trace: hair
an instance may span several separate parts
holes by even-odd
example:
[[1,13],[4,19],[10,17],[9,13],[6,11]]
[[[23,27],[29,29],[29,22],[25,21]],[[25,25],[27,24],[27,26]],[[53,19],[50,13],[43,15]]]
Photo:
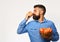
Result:
[[44,5],[36,4],[38,5],[34,5],[34,8],[38,7],[43,9],[44,12],[43,15],[46,13],[46,9]]

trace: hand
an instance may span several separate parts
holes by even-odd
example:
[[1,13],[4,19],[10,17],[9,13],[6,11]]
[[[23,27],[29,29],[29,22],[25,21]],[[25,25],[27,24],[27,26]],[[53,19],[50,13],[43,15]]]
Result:
[[33,14],[30,10],[26,15],[25,19],[26,18],[27,21]]
[[52,34],[49,38],[46,39],[51,40],[52,40]]

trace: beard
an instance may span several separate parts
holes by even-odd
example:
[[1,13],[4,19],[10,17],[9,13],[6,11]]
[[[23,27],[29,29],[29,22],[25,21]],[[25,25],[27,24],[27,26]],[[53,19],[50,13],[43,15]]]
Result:
[[40,15],[35,15],[34,13],[33,18],[34,20],[38,20],[40,17]]

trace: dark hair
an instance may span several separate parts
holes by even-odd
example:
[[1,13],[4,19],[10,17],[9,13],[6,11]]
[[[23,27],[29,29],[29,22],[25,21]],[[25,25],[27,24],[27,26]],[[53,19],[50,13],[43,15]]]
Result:
[[38,7],[43,9],[44,13],[42,14],[45,14],[46,10],[45,6],[43,5],[37,4],[39,5],[34,5],[34,8]]

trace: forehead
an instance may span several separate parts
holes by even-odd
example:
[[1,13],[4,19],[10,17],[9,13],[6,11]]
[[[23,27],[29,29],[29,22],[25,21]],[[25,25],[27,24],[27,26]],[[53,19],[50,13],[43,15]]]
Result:
[[39,9],[39,7],[35,7],[34,10]]
[[36,7],[35,6],[34,10],[44,10],[42,8]]

